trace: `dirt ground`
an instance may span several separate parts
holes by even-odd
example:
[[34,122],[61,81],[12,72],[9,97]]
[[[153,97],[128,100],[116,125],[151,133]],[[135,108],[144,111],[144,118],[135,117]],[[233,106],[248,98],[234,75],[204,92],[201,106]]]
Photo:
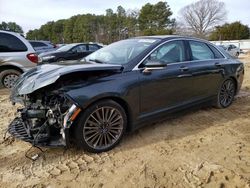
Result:
[[73,149],[66,150],[61,148],[53,149],[46,149],[43,155],[34,162],[25,157],[25,152],[30,148],[29,144],[16,140],[9,140],[4,143],[2,137],[9,123],[13,118],[15,114],[15,107],[11,106],[8,97],[8,91],[4,90],[0,90],[0,181],[0,187],[114,187],[209,187],[213,188],[218,187],[250,187],[250,55],[241,57],[241,61],[245,62],[245,78],[241,92],[234,102],[232,106],[223,110],[211,108],[200,109],[186,114],[182,116],[159,123],[145,127],[131,134],[125,136],[120,145],[111,151],[100,154],[91,154],[81,150]]

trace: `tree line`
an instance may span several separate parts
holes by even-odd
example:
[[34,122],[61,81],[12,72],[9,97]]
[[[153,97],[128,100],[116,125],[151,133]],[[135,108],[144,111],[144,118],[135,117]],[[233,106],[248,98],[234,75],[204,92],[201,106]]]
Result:
[[23,34],[23,30],[21,26],[14,22],[6,22],[2,21],[4,22],[0,23],[0,30],[4,30],[11,31]]
[[68,19],[60,20],[53,22],[49,22],[37,29],[29,31],[26,35],[28,39],[45,40],[49,40],[56,43],[88,42],[92,41],[99,42],[106,44],[126,38],[142,35],[172,34],[173,34],[174,30],[175,20],[170,18],[172,15],[169,5],[165,2],[160,2],[153,4],[148,3],[139,10],[125,10],[122,6],[118,6],[116,11],[111,9],[107,9],[105,15],[83,14],[74,16]]
[[[104,15],[87,14],[75,15],[68,19],[64,19],[56,21],[49,22],[43,25],[38,29],[28,31],[26,35],[27,39],[40,40],[49,40],[55,43],[89,42],[98,42],[108,44],[119,40],[136,36],[147,35],[157,35],[176,34],[193,36],[213,40],[223,40],[244,39],[248,39],[250,34],[249,27],[238,22],[229,23],[225,23],[226,17],[226,11],[225,4],[217,0],[199,0],[184,7],[180,10],[178,20],[172,18],[172,12],[170,7],[167,2],[160,1],[155,4],[146,3],[140,10],[125,10],[122,6],[118,6],[116,10],[108,9]],[[23,33],[23,29],[14,22],[4,23],[0,24],[0,29],[7,30],[11,30],[16,32]]]

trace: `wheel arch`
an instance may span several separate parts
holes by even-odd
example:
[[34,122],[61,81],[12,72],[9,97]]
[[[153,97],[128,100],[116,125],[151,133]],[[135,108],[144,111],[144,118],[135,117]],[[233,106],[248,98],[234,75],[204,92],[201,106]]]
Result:
[[0,67],[0,72],[5,71],[3,70],[8,70],[12,69],[20,72],[23,73],[24,71],[20,68],[16,66],[12,65],[3,65],[1,66]]
[[238,87],[238,83],[236,78],[232,76],[228,77],[233,80],[235,84],[235,92],[236,94],[239,88]]
[[[101,97],[94,100],[89,103],[82,109],[84,114],[84,110],[91,106],[92,105],[98,102],[105,100],[112,100],[119,104],[125,111],[125,112],[127,116],[127,123],[126,132],[128,132],[132,130],[132,112],[130,108],[128,103],[125,100],[118,96],[104,96],[106,97]],[[71,126],[71,127],[75,127],[73,126],[75,125]],[[76,121],[77,123],[77,120]]]

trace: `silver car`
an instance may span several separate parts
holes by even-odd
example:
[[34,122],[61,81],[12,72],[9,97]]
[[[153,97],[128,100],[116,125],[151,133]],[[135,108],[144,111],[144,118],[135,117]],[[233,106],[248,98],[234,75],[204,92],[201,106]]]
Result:
[[31,68],[36,66],[38,61],[38,57],[30,43],[21,35],[17,33],[6,31],[0,30],[0,87],[12,88],[14,84],[20,75],[24,72]]
[[36,52],[38,54],[45,52],[53,51],[57,49],[57,46],[53,44],[49,41],[29,40],[29,41]]
[[238,57],[240,53],[240,48],[239,48],[232,44],[228,44],[230,45],[218,45],[221,47],[232,56],[234,57]]

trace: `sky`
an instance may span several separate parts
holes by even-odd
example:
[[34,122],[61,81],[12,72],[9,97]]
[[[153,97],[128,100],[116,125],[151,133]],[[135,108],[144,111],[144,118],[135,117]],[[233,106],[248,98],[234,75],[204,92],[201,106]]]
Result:
[[[25,33],[31,29],[38,29],[42,25],[49,21],[56,21],[56,20],[69,18],[74,15],[90,13],[99,15],[100,14],[105,14],[105,9],[112,8],[115,12],[117,6],[121,5],[126,9],[139,9],[147,3],[154,4],[161,0],[93,0],[0,0],[0,22],[4,21],[7,22],[11,21],[21,25]],[[250,0],[221,0],[225,2],[227,13],[227,22],[240,21],[245,24],[250,26]],[[173,13],[173,17],[177,18],[180,10],[184,6],[194,2],[197,0],[167,0]]]

